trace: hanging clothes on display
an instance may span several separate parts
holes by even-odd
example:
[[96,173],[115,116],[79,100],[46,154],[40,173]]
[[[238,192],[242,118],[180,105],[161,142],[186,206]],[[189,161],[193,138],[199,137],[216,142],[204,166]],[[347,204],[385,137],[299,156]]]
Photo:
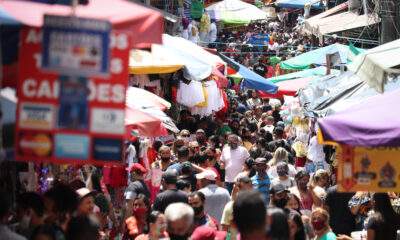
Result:
[[197,107],[197,106],[190,108],[191,114],[194,115],[199,115],[200,117],[209,116],[215,112],[219,111],[220,110],[225,106],[222,94],[215,81],[206,81],[208,82],[204,82],[207,92],[207,106],[205,107]]
[[205,102],[205,97],[203,93],[203,90],[202,83],[197,81],[190,81],[188,84],[182,81],[180,81],[179,86],[177,93],[177,97],[176,101],[182,105],[188,107],[193,107],[198,104],[201,103]]

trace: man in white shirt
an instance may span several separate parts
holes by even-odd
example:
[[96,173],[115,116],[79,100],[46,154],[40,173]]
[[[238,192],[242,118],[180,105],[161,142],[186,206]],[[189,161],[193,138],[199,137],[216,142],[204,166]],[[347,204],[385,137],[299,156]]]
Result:
[[214,171],[210,170],[206,170],[196,175],[196,177],[200,182],[202,188],[198,191],[201,192],[205,195],[204,211],[219,222],[221,221],[223,210],[225,206],[230,200],[230,195],[226,189],[216,185],[216,179],[217,175]]
[[222,164],[225,168],[225,184],[230,194],[232,191],[236,176],[241,172],[244,163],[250,156],[246,148],[239,145],[239,137],[233,134],[228,137],[228,146],[225,146],[222,151],[220,160]]

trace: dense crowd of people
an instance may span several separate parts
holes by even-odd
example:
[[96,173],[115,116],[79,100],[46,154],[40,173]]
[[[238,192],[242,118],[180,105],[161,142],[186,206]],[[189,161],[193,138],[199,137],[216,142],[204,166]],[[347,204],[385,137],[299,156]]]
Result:
[[[128,175],[122,191],[106,183],[101,167],[87,166],[76,168],[72,182],[55,177],[51,187],[43,193],[33,192],[20,193],[14,205],[6,192],[0,192],[0,239],[11,240],[52,240],[127,239],[146,240],[166,239],[177,240],[182,239],[205,240],[211,239],[276,240],[317,240],[352,239],[351,232],[358,232],[367,240],[396,239],[397,231],[400,227],[400,217],[391,205],[398,197],[392,193],[340,193],[337,188],[335,158],[333,148],[324,148],[317,144],[315,124],[311,121],[305,120],[302,128],[297,128],[280,117],[281,103],[275,99],[260,98],[256,91],[239,91],[230,95],[228,113],[223,118],[214,116],[201,119],[184,110],[180,112],[177,126],[180,130],[171,143],[154,140],[148,155],[149,167],[139,158],[131,158],[129,153],[138,151],[138,144],[128,143],[126,153],[129,165],[121,175]],[[275,56],[282,60],[322,45],[292,30],[294,21],[284,19],[280,22],[258,22],[236,29],[225,28],[217,35],[216,23],[212,20],[204,27],[206,19],[199,23],[184,20],[182,36],[196,43],[206,43],[265,77],[272,77],[279,71],[269,58]],[[254,35],[267,36],[269,40],[260,45],[249,43]],[[156,186],[151,182],[158,179],[161,184]],[[326,44],[330,44],[338,39],[330,39]]]
[[[350,239],[351,231],[364,231],[369,239],[395,239],[396,231],[400,226],[400,217],[393,209],[391,202],[397,196],[384,193],[338,193],[335,181],[335,168],[324,161],[330,157],[325,154],[325,159],[314,159],[310,154],[301,157],[292,145],[299,138],[306,138],[310,143],[315,140],[313,128],[306,131],[306,136],[291,131],[290,126],[284,123],[279,115],[280,104],[272,104],[266,99],[259,99],[255,91],[250,91],[246,97],[241,95],[232,99],[229,114],[225,121],[197,120],[186,111],[182,110],[179,125],[181,130],[171,145],[163,145],[159,140],[153,143],[155,154],[149,170],[140,161],[131,164],[127,170],[129,182],[123,193],[123,203],[118,207],[114,189],[104,183],[99,168],[85,166],[72,182],[65,182],[56,178],[52,187],[44,193],[26,192],[19,195],[14,209],[6,193],[0,194],[0,239],[30,239],[34,240],[85,239],[152,239],[284,239],[290,240],[315,239]],[[145,181],[145,175],[149,173],[160,172],[161,188],[155,189]]]

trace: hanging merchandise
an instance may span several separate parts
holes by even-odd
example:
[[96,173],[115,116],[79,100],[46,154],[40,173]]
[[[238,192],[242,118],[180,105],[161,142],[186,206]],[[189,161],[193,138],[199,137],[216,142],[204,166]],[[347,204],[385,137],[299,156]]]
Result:
[[192,0],[191,9],[191,18],[194,19],[200,19],[204,10],[204,5],[203,0]]
[[202,83],[200,82],[194,81],[190,81],[188,84],[182,81],[179,83],[179,87],[177,93],[177,97],[176,101],[182,105],[188,107],[193,107],[197,104],[205,102],[205,97],[203,93]]
[[197,106],[190,108],[190,110],[192,115],[200,115],[200,117],[208,116],[212,114],[214,112],[216,112],[220,110],[225,106],[224,104],[223,97],[221,93],[221,91],[217,86],[216,82],[214,81],[207,81],[209,82],[204,82],[204,83],[206,87],[208,99],[207,100],[207,107],[195,107]]

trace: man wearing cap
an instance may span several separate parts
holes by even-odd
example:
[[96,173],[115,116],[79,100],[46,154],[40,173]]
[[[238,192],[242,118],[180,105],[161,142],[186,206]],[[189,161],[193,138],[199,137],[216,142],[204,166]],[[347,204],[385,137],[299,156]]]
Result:
[[270,191],[271,197],[270,207],[275,207],[283,209],[285,208],[289,198],[288,194],[289,192],[286,187],[282,184],[277,184],[272,186]]
[[199,143],[200,147],[207,147],[207,139],[205,131],[202,129],[198,129],[196,132],[196,141]]
[[[263,195],[266,206],[269,204],[270,196],[269,197],[270,185],[270,179],[267,173],[267,161],[269,161],[265,158],[256,158],[255,161],[256,174],[251,178],[253,186],[254,189],[257,190]],[[268,156],[268,158],[272,158],[272,156]]]
[[196,177],[200,182],[200,186],[202,187],[199,191],[205,195],[205,202],[204,209],[210,216],[214,218],[219,222],[221,221],[222,215],[223,210],[225,206],[230,200],[230,196],[228,191],[224,188],[220,187],[216,185],[216,180],[217,176],[215,172],[211,170],[206,170],[196,175]]
[[130,201],[136,198],[139,194],[143,194],[148,198],[150,198],[150,192],[147,186],[144,181],[144,176],[147,172],[147,171],[142,165],[138,163],[133,163],[127,170],[130,174],[130,178],[131,182],[127,188],[126,189],[124,194],[125,200]]
[[167,207],[172,203],[182,202],[187,204],[188,200],[187,195],[186,193],[182,191],[177,189],[176,184],[178,177],[176,170],[166,170],[162,175],[161,183],[164,191],[158,194],[154,202],[153,206],[153,210],[158,210],[156,211],[164,212]]
[[78,194],[79,202],[77,210],[77,214],[80,215],[85,216],[83,215],[88,215],[92,214],[95,206],[94,200],[94,196],[95,192],[90,190],[87,188],[81,188],[75,191]]

